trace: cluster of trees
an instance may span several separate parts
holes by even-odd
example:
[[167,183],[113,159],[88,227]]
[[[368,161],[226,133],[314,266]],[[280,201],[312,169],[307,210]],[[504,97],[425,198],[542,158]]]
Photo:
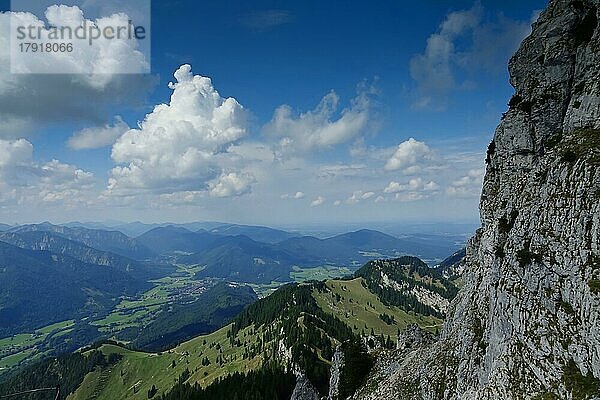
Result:
[[[367,340],[369,347],[374,348],[379,345],[387,349],[396,349],[396,344],[391,338],[388,334],[386,339],[383,334],[383,333],[377,336],[375,334],[372,328],[371,333]],[[400,337],[400,330],[398,330],[398,337]]]
[[[84,355],[79,352],[54,358],[48,358],[31,365],[0,383],[0,394],[8,394],[41,388],[60,387],[60,395],[59,399],[63,400],[81,384],[86,374],[92,371],[97,367],[105,367],[116,364],[122,356],[115,354],[105,355],[97,350],[92,350]],[[54,400],[57,393],[49,392],[47,393],[36,393],[19,397],[20,400]]]
[[393,315],[389,315],[385,313],[379,315],[379,318],[383,321],[388,325],[393,325],[396,323],[395,318]]
[[313,384],[321,394],[328,394],[330,372],[330,366],[325,360],[330,361],[333,353],[332,337],[341,342],[357,338],[353,333],[351,328],[334,316],[323,311],[317,304],[312,294],[314,286],[318,290],[324,290],[323,285],[316,284],[306,285],[289,284],[283,287],[268,297],[249,306],[235,319],[232,333],[233,337],[242,329],[254,324],[255,327],[277,325],[277,331],[267,329],[270,338],[283,339],[287,347],[291,348],[293,360],[299,365]]
[[274,363],[270,363],[256,371],[252,371],[247,374],[234,373],[218,380],[204,388],[197,384],[192,385],[185,383],[189,376],[189,371],[184,371],[177,384],[166,394],[158,399],[163,400],[220,400],[224,399],[233,400],[288,400],[291,396],[297,380],[293,374]]
[[204,357],[201,362],[202,366],[209,366],[211,363],[208,357]]

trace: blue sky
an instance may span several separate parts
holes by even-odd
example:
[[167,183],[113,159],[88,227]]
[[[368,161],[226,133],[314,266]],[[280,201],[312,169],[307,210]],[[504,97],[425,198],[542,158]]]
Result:
[[[483,155],[513,90],[508,83],[507,62],[546,1],[493,1],[349,2],[233,1],[209,2],[153,1],[151,76],[116,76],[101,88],[79,79],[51,76],[12,76],[0,81],[0,172],[0,220],[11,223],[36,220],[111,219],[154,221],[226,220],[238,222],[273,224],[312,222],[421,221],[475,221],[484,166]],[[173,91],[182,93],[179,102],[167,113],[152,115],[153,106],[169,103]],[[202,86],[210,96],[218,96],[217,103],[191,99]],[[223,111],[232,116],[225,126],[213,117]],[[168,85],[177,69],[180,80],[175,89]],[[194,75],[211,78],[212,86],[207,90],[205,81],[195,80]],[[189,121],[192,134],[179,127]],[[147,115],[152,122],[137,128]]]

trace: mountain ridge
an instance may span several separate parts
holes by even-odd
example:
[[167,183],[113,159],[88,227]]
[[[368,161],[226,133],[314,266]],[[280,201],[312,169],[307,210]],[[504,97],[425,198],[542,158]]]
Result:
[[83,243],[69,239],[61,235],[48,231],[23,231],[18,233],[12,232],[0,232],[0,241],[11,244],[18,247],[38,251],[46,250],[56,254],[63,254],[74,258],[86,263],[101,266],[113,267],[117,269],[130,274],[138,279],[146,280],[160,276],[160,272],[149,266],[123,256],[106,251],[98,250]]
[[47,231],[59,234],[68,239],[79,242],[102,251],[106,251],[124,256],[136,260],[142,260],[150,258],[156,255],[153,251],[129,237],[118,231],[110,231],[98,229],[91,229],[79,227],[68,227],[47,223],[37,224],[23,225],[11,228],[9,232],[18,233],[34,231]]

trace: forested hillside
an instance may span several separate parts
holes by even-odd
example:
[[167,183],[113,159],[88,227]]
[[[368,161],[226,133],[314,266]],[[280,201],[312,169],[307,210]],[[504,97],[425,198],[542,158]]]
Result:
[[76,353],[55,358],[50,358],[29,367],[17,374],[0,383],[0,395],[7,395],[38,388],[59,388],[60,396],[56,397],[56,391],[47,391],[11,397],[23,400],[64,400],[79,387],[87,374],[99,368],[109,368],[119,360],[120,356],[116,354],[110,354],[106,356],[98,350],[92,350],[84,353]]
[[99,315],[108,311],[115,305],[121,295],[133,295],[151,286],[147,282],[136,279],[124,271],[111,266],[101,266],[85,263],[65,255],[60,255],[45,251],[35,251],[23,249],[0,241],[0,338],[25,330],[37,328],[70,318]]

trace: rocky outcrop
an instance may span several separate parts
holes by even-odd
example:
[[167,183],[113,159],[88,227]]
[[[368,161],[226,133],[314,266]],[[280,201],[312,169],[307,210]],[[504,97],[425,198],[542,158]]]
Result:
[[297,376],[297,382],[291,397],[291,400],[320,400],[320,397],[317,391],[308,379],[303,375]]
[[339,396],[339,391],[340,375],[344,365],[344,353],[342,350],[340,345],[336,350],[333,356],[330,377],[330,382],[329,389],[328,400],[337,400]]
[[444,260],[438,265],[434,268],[439,271],[444,278],[454,282],[455,281],[459,280],[464,272],[465,266],[464,260],[466,256],[466,248],[463,248],[453,254]]
[[436,340],[436,336],[429,332],[422,329],[416,324],[409,324],[399,337],[398,336],[397,348],[401,350],[410,349],[418,347],[425,346],[433,344]]
[[402,353],[374,372],[370,390],[363,390],[360,399],[392,398],[409,399],[587,399],[600,395],[600,242],[600,59],[599,0],[551,0],[510,63],[511,82],[516,91],[488,149],[487,170],[480,205],[482,227],[469,242],[465,263],[464,286],[451,304],[441,341],[428,348]]

